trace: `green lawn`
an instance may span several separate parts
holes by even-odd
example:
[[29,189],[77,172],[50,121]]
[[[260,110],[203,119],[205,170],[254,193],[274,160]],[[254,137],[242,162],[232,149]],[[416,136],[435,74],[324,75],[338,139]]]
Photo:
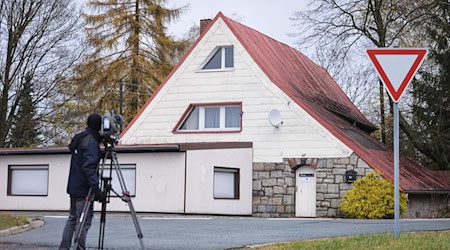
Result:
[[439,249],[446,250],[450,249],[450,231],[442,231],[434,232],[405,233],[401,233],[399,239],[394,239],[393,234],[380,234],[364,235],[348,237],[343,237],[327,239],[313,240],[298,241],[290,243],[285,243],[272,245],[259,248],[257,249],[268,250],[295,249],[321,249],[325,250],[342,249],[362,249],[366,250],[375,249],[404,249],[408,250],[419,249]]
[[28,221],[26,217],[22,216],[14,216],[10,214],[6,213],[0,213],[0,230],[3,230],[12,227],[24,225],[28,223]]

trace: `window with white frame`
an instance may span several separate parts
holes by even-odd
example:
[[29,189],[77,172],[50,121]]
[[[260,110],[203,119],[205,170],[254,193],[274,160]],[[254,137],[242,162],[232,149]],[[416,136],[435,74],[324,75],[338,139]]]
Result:
[[233,46],[225,46],[223,47],[219,47],[215,49],[211,55],[207,58],[206,63],[200,68],[205,71],[210,70],[224,70],[233,69],[234,65],[234,51]]
[[[134,164],[120,164],[120,168],[127,190],[130,194],[130,196],[135,196],[136,194],[136,165]],[[111,182],[112,186],[112,189],[120,195],[122,195],[122,189],[117,175],[117,171],[113,168],[112,171],[112,175],[110,176],[110,173],[109,164],[105,164],[105,167],[103,171],[103,177],[111,177],[112,178]],[[115,196],[116,195],[112,192],[111,191],[111,196]]]
[[181,124],[176,130],[184,132],[191,131],[241,131],[241,119],[242,113],[240,104],[216,105],[210,104],[208,105],[192,105],[189,113],[185,117],[185,118]]
[[48,165],[9,165],[8,168],[8,187],[7,194],[13,196],[48,196],[48,190],[49,170]]
[[214,167],[214,180],[213,178],[214,185],[214,189],[213,193],[215,199],[239,199],[239,169],[235,168]]

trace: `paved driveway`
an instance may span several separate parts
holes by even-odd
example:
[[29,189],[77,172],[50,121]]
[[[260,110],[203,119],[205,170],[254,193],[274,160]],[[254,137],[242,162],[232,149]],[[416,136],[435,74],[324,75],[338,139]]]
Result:
[[[139,220],[144,236],[145,247],[149,249],[223,249],[241,247],[250,245],[299,240],[371,233],[393,232],[394,224],[393,220],[358,220],[336,219],[271,219],[244,217],[188,216],[169,215],[149,216],[139,215]],[[0,237],[0,249],[56,249],[60,240],[65,221],[64,216],[42,216],[46,223],[43,227],[12,236]],[[106,225],[105,248],[112,249],[139,249],[140,245],[130,216],[108,215]],[[401,231],[444,230],[450,230],[450,219],[441,219],[437,220],[400,220]],[[88,236],[88,247],[96,248],[98,240],[99,220],[96,216]]]

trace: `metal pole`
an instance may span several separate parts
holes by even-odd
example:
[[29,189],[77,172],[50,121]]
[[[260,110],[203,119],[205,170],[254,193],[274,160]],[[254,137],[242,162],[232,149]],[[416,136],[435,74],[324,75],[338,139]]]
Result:
[[399,202],[399,181],[400,183],[399,176],[399,117],[398,102],[394,102],[394,219],[395,221],[394,236],[396,240],[399,236],[400,234],[399,215],[400,217]]

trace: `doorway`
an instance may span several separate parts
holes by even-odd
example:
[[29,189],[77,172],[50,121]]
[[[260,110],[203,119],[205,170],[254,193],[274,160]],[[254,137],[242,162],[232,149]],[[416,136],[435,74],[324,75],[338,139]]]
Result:
[[296,217],[316,217],[316,173],[315,168],[308,165],[299,167],[296,171],[296,194],[295,205]]

